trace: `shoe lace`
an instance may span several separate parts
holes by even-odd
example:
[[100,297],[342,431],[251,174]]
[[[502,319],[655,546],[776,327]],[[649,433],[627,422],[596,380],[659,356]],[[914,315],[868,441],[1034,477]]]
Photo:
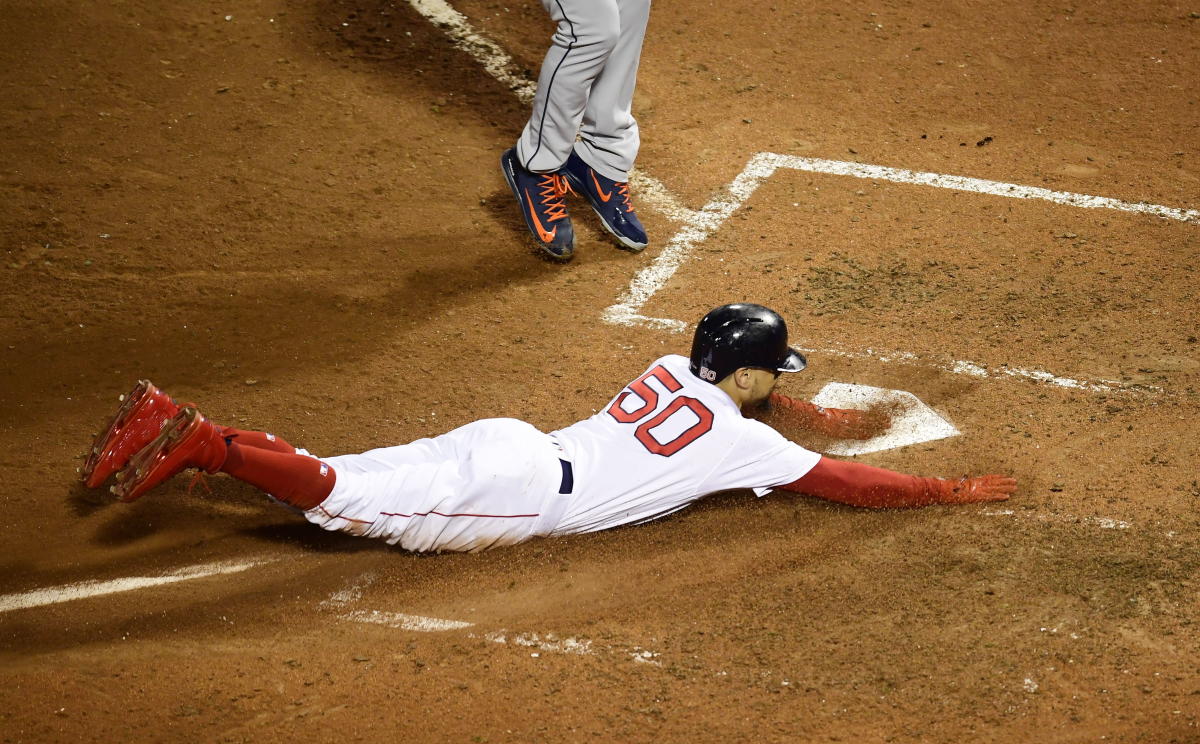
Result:
[[540,190],[539,194],[542,204],[546,211],[547,220],[553,222],[567,217],[567,209],[563,200],[566,194],[574,193],[565,177],[556,173],[542,174],[542,178],[538,185]]
[[204,470],[198,470],[193,476],[189,483],[186,493],[189,497],[197,484],[201,484],[210,497],[213,493],[213,492],[207,481],[206,474]]
[[636,212],[631,202],[629,191],[629,182],[616,182],[615,185],[616,190],[622,199],[623,206],[626,212],[631,213]]

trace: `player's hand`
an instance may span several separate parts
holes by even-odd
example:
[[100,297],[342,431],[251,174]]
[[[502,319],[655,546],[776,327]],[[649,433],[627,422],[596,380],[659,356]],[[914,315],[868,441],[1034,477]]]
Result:
[[891,416],[886,410],[880,407],[873,407],[866,410],[848,409],[824,409],[828,422],[826,436],[846,439],[865,440],[878,436],[886,431],[891,425]]
[[832,439],[869,439],[884,433],[891,424],[890,414],[882,407],[873,407],[866,410],[825,408],[806,401],[796,399],[777,393],[772,393],[764,410],[767,422],[776,427],[804,429]]
[[1009,476],[993,474],[974,477],[964,477],[956,481],[951,480],[946,481],[945,498],[944,503],[955,503],[959,504],[1003,501],[1008,499],[1016,490],[1016,480]]

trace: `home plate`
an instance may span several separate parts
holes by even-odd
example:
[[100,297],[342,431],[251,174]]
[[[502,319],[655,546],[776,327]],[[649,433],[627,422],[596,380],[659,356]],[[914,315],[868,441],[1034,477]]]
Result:
[[868,440],[857,441],[847,440],[826,447],[826,454],[849,456],[893,449],[954,436],[960,433],[953,425],[909,392],[846,383],[830,382],[821,389],[811,402],[822,407],[865,409],[875,405],[882,405],[892,416],[891,426],[883,434]]

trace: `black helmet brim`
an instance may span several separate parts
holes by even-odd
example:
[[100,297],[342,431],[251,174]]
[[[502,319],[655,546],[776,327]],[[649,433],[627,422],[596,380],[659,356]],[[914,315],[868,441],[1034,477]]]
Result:
[[783,361],[776,370],[782,373],[791,373],[803,371],[807,365],[806,358],[799,352],[789,347],[788,352]]

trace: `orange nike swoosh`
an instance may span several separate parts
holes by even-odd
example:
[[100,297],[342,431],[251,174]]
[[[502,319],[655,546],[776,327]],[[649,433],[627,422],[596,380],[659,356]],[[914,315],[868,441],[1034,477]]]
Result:
[[526,205],[536,230],[539,236],[544,242],[548,243],[552,242],[557,232],[557,225],[552,231],[546,231],[538,219],[532,205],[532,200],[529,195],[527,190],[525,190],[526,201]]
[[589,174],[593,182],[601,200],[606,203],[611,199],[612,192],[605,193],[601,188],[595,176],[594,172],[589,171]]

